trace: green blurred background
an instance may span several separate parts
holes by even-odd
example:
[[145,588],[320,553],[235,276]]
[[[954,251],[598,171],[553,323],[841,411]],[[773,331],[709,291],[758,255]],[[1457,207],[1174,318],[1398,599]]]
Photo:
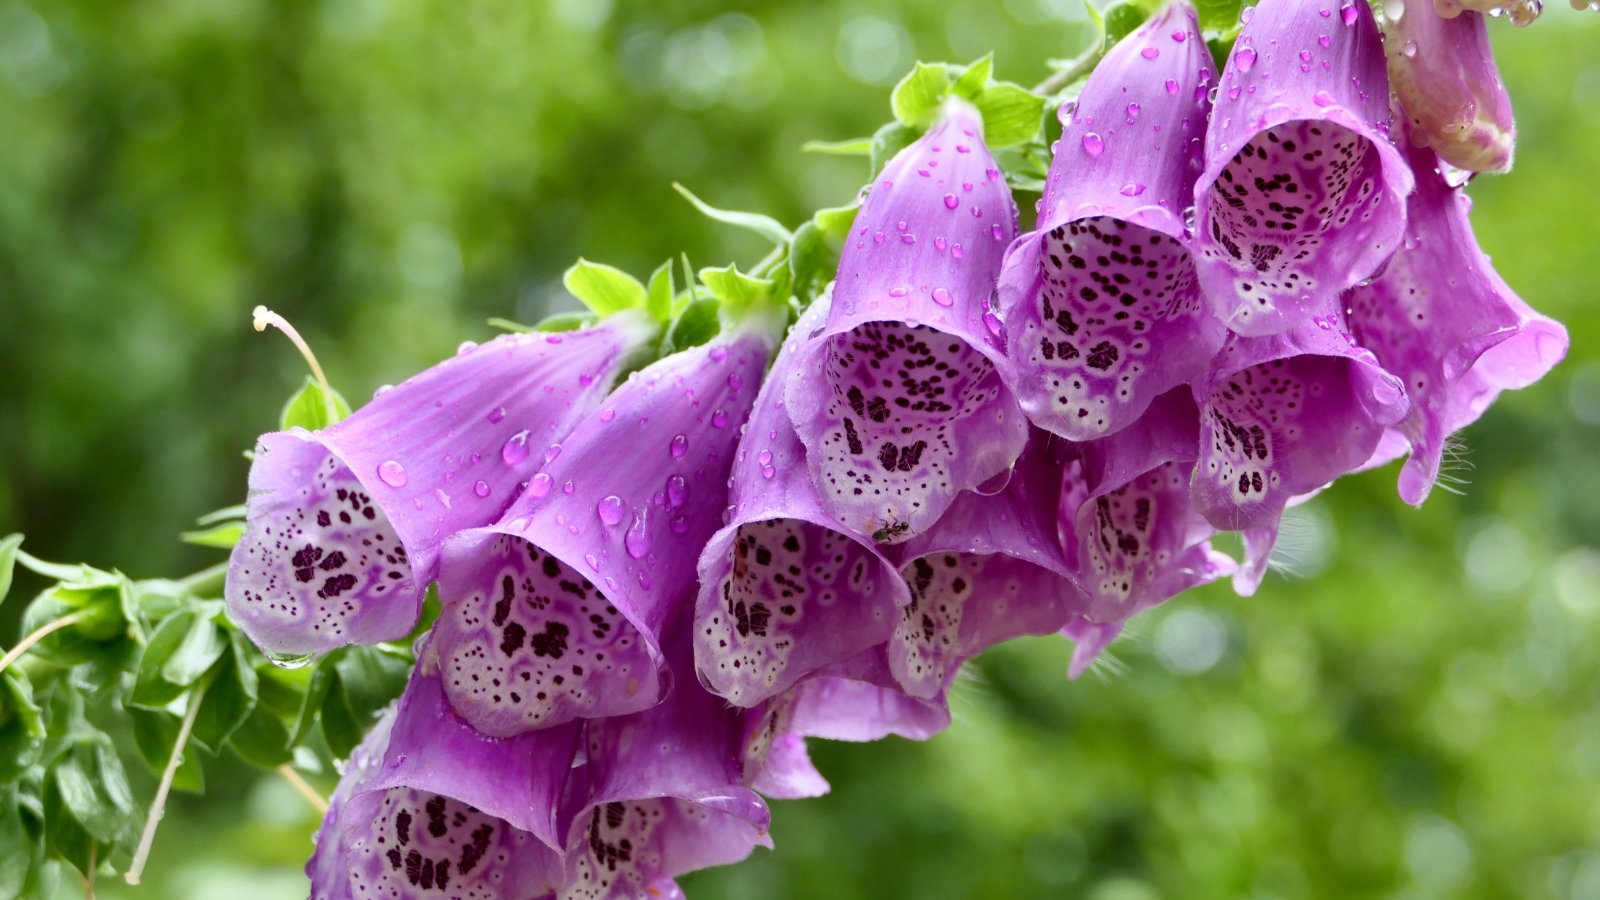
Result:
[[[717,205],[764,210],[793,225],[813,208],[847,202],[867,173],[861,160],[801,154],[804,140],[860,137],[888,118],[887,89],[917,58],[965,61],[994,49],[999,77],[1031,84],[1047,75],[1046,58],[1074,55],[1091,34],[1077,0],[756,2],[563,0],[506,2],[0,0],[0,532],[26,531],[32,552],[153,576],[197,569],[218,557],[174,541],[198,514],[242,499],[247,448],[303,374],[283,339],[249,331],[249,309],[263,302],[294,320],[353,399],[490,334],[489,315],[530,320],[567,305],[559,275],[579,253],[642,273],[681,249],[698,265],[755,261],[763,247],[700,218],[669,189],[678,179]],[[813,753],[835,788],[825,799],[775,804],[775,852],[684,880],[692,898],[905,897],[1600,897],[1600,320],[1591,295],[1600,283],[1600,18],[1556,4],[1534,28],[1492,27],[1522,133],[1515,173],[1474,183],[1478,235],[1511,285],[1571,329],[1574,352],[1543,384],[1504,399],[1468,434],[1464,495],[1439,492],[1418,512],[1394,498],[1394,467],[1352,478],[1299,513],[1286,539],[1298,576],[1274,578],[1249,601],[1216,586],[1142,617],[1112,650],[1119,664],[1067,684],[1065,641],[1023,641],[985,656],[955,693],[956,728],[928,744],[822,745]],[[285,784],[223,760],[205,797],[176,797],[141,890],[102,883],[102,898],[299,898],[314,817]],[[17,602],[0,611],[0,634],[14,635]]]

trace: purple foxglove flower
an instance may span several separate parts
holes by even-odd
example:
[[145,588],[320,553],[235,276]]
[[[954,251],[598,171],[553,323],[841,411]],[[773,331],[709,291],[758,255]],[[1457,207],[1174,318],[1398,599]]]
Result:
[[805,742],[808,737],[857,742],[875,741],[891,734],[922,741],[941,732],[950,725],[950,714],[943,697],[932,700],[916,699],[887,684],[893,680],[880,645],[843,664],[816,673],[745,713],[742,742],[744,784],[774,799],[795,799],[820,796],[828,792],[830,786],[810,761]]
[[830,299],[825,295],[814,302],[789,333],[757,400],[733,465],[727,522],[707,543],[699,561],[699,592],[695,610],[694,642],[700,677],[707,687],[737,706],[750,707],[785,690],[806,674],[843,661],[890,638],[898,607],[908,599],[905,583],[871,540],[859,535],[828,510],[806,470],[806,453],[783,402],[787,383],[806,378],[808,337],[827,320]]
[[664,702],[640,713],[587,722],[585,764],[574,772],[568,795],[566,879],[560,897],[599,900],[646,897],[677,888],[669,880],[687,872],[743,860],[757,845],[770,847],[768,808],[758,795],[743,785],[738,752],[742,714],[697,685],[686,619],[681,619],[664,640],[674,683]]
[[430,646],[452,706],[482,733],[502,737],[583,717],[618,715],[655,705],[663,689],[658,633],[664,621],[691,597],[697,553],[717,526],[725,504],[727,474],[737,438],[760,383],[771,340],[762,329],[747,327],[667,358],[633,375],[561,443],[550,445],[525,494],[493,525],[461,533],[446,544],[438,582],[443,609]]
[[1372,458],[1385,429],[1405,418],[1409,407],[1401,383],[1349,334],[1341,309],[1331,307],[1292,330],[1271,337],[1231,339],[1213,363],[1210,373],[1192,388],[1201,413],[1199,455],[1191,487],[1191,502],[1214,527],[1231,530],[1274,529],[1290,499],[1317,490]]
[[359,900],[382,897],[433,898],[540,896],[553,891],[562,879],[556,813],[582,729],[576,724],[505,740],[486,739],[457,717],[446,704],[436,676],[418,670],[397,706],[384,717],[352,757],[317,836],[317,848],[307,867],[313,900]]
[[[1494,16],[1505,15],[1516,27],[1523,27],[1530,24],[1537,19],[1542,11],[1542,0],[1433,0],[1433,6],[1438,15],[1447,18],[1454,18],[1468,11]],[[1574,0],[1573,7],[1581,9],[1580,0]]]
[[1079,459],[1061,493],[1063,530],[1075,556],[1074,569],[1090,597],[1083,611],[1063,630],[1076,644],[1068,675],[1076,678],[1118,634],[1128,619],[1192,587],[1202,585],[1236,570],[1232,560],[1209,547],[1215,529],[1193,509],[1190,499],[1190,478],[1197,452],[1200,414],[1187,390],[1177,389],[1158,398],[1135,424],[1112,436],[1078,446]]
[[1000,306],[1009,339],[1007,351],[1018,372],[1018,396],[1027,415],[1039,426],[1072,440],[1088,440],[1125,428],[1160,394],[1199,374],[1223,343],[1227,330],[1202,297],[1182,217],[1192,200],[1209,106],[1207,87],[1217,79],[1190,6],[1174,2],[1112,48],[1090,77],[1058,144],[1040,211],[1038,227],[1011,246],[999,282]]
[[249,478],[248,530],[231,555],[225,593],[230,615],[262,650],[281,657],[310,655],[350,644],[402,639],[415,625],[425,589],[436,573],[440,544],[453,532],[495,521],[539,461],[528,457],[528,448],[560,439],[605,396],[629,355],[655,333],[655,326],[640,314],[623,312],[587,330],[557,334],[507,335],[466,351],[381,394],[344,421],[315,433],[298,429],[261,436]]
[[1322,5],[1294,0],[1262,0],[1240,35],[1222,78],[1206,140],[1206,167],[1195,186],[1197,271],[1206,295],[1234,332],[1252,337],[1280,333],[1304,321],[1314,310],[1333,305],[1345,289],[1372,276],[1399,246],[1404,222],[1404,197],[1412,190],[1412,175],[1389,136],[1389,88],[1380,36],[1367,3],[1354,0]]
[[1512,107],[1494,60],[1483,15],[1468,11],[1448,20],[1435,13],[1431,0],[1406,0],[1384,19],[1390,83],[1408,123],[1411,142],[1434,150],[1446,162],[1461,169],[1476,172],[1505,172],[1511,168],[1515,141],[1515,128]]
[[1024,634],[1048,634],[1059,629],[1086,605],[1083,590],[1069,572],[1069,563],[1058,536],[1057,521],[1062,470],[1051,445],[1065,443],[1045,432],[1035,431],[1004,492],[992,497],[964,492],[931,530],[896,548],[901,574],[910,588],[910,602],[901,608],[893,637],[887,647],[889,666],[899,685],[912,697],[926,699],[943,694],[962,662],[994,644]]
[[1026,422],[1008,386],[1010,375],[996,327],[984,324],[1004,248],[1016,235],[1016,209],[999,170],[983,142],[981,117],[963,101],[952,99],[935,127],[888,162],[856,217],[856,230],[843,249],[828,320],[813,342],[801,375],[789,382],[784,397],[824,503],[842,521],[884,543],[901,542],[927,529],[961,490],[975,488],[1013,464],[1026,439]]
[[1502,280],[1476,242],[1468,217],[1470,201],[1462,191],[1451,188],[1439,171],[1432,151],[1413,147],[1410,153],[1419,188],[1409,200],[1407,240],[1381,277],[1347,295],[1352,331],[1404,385],[1412,403],[1410,414],[1395,428],[1410,445],[1411,455],[1400,473],[1399,493],[1406,502],[1420,506],[1436,482],[1448,435],[1475,420],[1502,389],[1523,387],[1539,379],[1566,355],[1566,329],[1531,310]]

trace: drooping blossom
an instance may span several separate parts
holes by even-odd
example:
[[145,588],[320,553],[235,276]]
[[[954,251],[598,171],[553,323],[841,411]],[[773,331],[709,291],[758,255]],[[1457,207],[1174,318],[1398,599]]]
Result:
[[1198,374],[1222,344],[1227,330],[1201,295],[1183,221],[1200,167],[1209,103],[1206,90],[1217,79],[1191,7],[1173,2],[1112,48],[1090,77],[1064,125],[1040,208],[1038,229],[1023,236],[1009,250],[999,284],[1000,305],[1008,338],[1007,352],[1017,369],[1019,400],[1037,425],[1072,440],[1088,440],[1116,431],[1134,421],[1155,397]]
[[1262,0],[1241,32],[1222,76],[1206,138],[1206,166],[1195,187],[1197,269],[1203,289],[1219,315],[1239,334],[1258,336],[1279,333],[1301,324],[1317,309],[1335,304],[1345,289],[1372,276],[1398,247],[1404,223],[1404,199],[1413,187],[1409,168],[1389,137],[1389,87],[1380,35],[1367,3],[1354,0],[1322,5],[1297,0]]
[[1476,420],[1502,389],[1522,388],[1538,380],[1565,356],[1569,340],[1563,326],[1534,312],[1506,285],[1477,244],[1469,220],[1470,199],[1447,183],[1431,150],[1413,146],[1409,152],[1419,187],[1409,200],[1407,240],[1379,279],[1351,291],[1347,298],[1352,332],[1402,382],[1411,402],[1410,414],[1395,427],[1412,451],[1400,474],[1399,493],[1405,502],[1420,506],[1436,482],[1448,435]]
[[906,586],[874,541],[838,519],[825,505],[806,468],[806,451],[796,434],[785,404],[785,385],[808,376],[806,348],[813,332],[826,323],[831,301],[826,294],[815,301],[790,332],[757,399],[731,470],[728,520],[708,541],[699,561],[699,591],[695,611],[694,645],[701,680],[734,705],[750,707],[788,688],[808,673],[849,659],[890,637],[898,607],[908,601]]
[[436,573],[440,544],[454,532],[495,521],[538,462],[528,450],[560,439],[604,397],[630,355],[658,331],[643,314],[625,311],[583,331],[509,335],[472,347],[379,395],[344,421],[314,433],[298,428],[261,436],[250,472],[246,532],[231,556],[225,591],[230,615],[262,649],[279,657],[312,655],[351,643],[371,643],[405,637],[416,622],[424,592]]
[[743,784],[739,750],[742,713],[700,687],[694,675],[686,614],[670,627],[663,641],[674,685],[662,703],[645,711],[586,723],[584,764],[573,771],[566,802],[567,859],[561,900],[617,900],[678,894],[672,879],[687,872],[743,860],[757,845],[769,847],[770,811],[758,795]]
[[1010,192],[983,141],[981,117],[961,99],[950,100],[935,127],[887,163],[864,202],[842,254],[829,318],[809,349],[803,375],[789,381],[784,398],[824,504],[853,529],[893,544],[926,530],[961,490],[974,488],[1010,467],[1026,440],[1026,421],[1006,384],[1010,379],[997,328],[985,323],[986,304],[992,293],[1004,249],[1016,235],[1016,211]]
[[485,738],[454,714],[447,704],[436,676],[418,669],[396,707],[387,712],[351,758],[317,835],[315,852],[307,867],[313,900],[492,900],[505,896],[543,897],[555,890],[563,878],[556,816],[582,729],[576,724],[502,740]]
[[1435,13],[1431,0],[1406,0],[1384,7],[1389,11],[1383,19],[1390,84],[1408,124],[1410,142],[1433,149],[1448,164],[1473,172],[1505,172],[1511,168],[1515,142],[1515,126],[1511,102],[1494,60],[1483,14],[1467,11],[1448,19]]
[[726,331],[708,344],[674,354],[634,374],[563,442],[549,446],[524,495],[494,525],[464,532],[447,543],[438,579],[443,609],[429,650],[436,655],[444,689],[455,709],[483,733],[501,737],[574,719],[634,712],[657,703],[664,688],[658,637],[663,622],[691,601],[698,551],[718,526],[726,498],[726,479],[737,438],[759,386],[772,341],[765,323]]
[[1304,324],[1272,337],[1231,338],[1205,378],[1192,385],[1201,421],[1198,459],[1191,486],[1191,502],[1215,528],[1254,533],[1254,550],[1245,564],[1258,579],[1285,508],[1294,498],[1306,495],[1359,468],[1372,457],[1386,429],[1404,419],[1409,408],[1402,384],[1350,335],[1343,311],[1334,306],[1310,316]]
[[[1455,18],[1469,11],[1495,17],[1505,15],[1516,27],[1523,27],[1535,21],[1542,11],[1542,0],[1432,0],[1435,11],[1442,17]],[[1588,5],[1584,0],[1573,0],[1573,8],[1579,8]]]
[[1158,398],[1132,426],[1111,436],[1080,445],[1061,489],[1060,518],[1075,571],[1089,598],[1064,631],[1076,644],[1069,672],[1073,678],[1082,673],[1133,616],[1183,592],[1235,571],[1234,561],[1212,549],[1208,541],[1217,531],[1190,505],[1190,480],[1197,454],[1200,415],[1187,389],[1177,389]]
[[1035,430],[1004,491],[990,497],[965,492],[929,531],[894,549],[910,591],[910,602],[900,609],[893,636],[886,649],[890,668],[898,684],[913,698],[929,699],[942,695],[963,662],[995,644],[1021,635],[1054,633],[1085,607],[1083,589],[1072,576],[1058,532],[1058,499],[1062,472],[1050,445],[1064,442],[1046,432]]
[[772,799],[794,799],[821,796],[829,791],[829,784],[810,761],[805,740],[809,737],[855,742],[876,741],[892,734],[912,740],[926,740],[950,726],[950,711],[943,695],[930,699],[915,699],[891,684],[893,679],[885,655],[886,645],[879,644],[852,659],[817,672],[747,711],[743,722],[741,752],[745,784]]

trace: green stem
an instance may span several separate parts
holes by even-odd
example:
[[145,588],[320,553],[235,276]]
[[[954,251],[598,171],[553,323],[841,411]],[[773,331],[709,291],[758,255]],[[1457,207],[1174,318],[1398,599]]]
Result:
[[1092,71],[1104,55],[1104,40],[1097,42],[1052,75],[1032,89],[1033,93],[1049,98],[1088,74]]
[[777,246],[748,273],[753,277],[765,277],[787,258],[789,246],[786,244]]
[[152,802],[136,852],[124,878],[129,885],[138,885],[150,852],[158,825],[164,813],[164,807],[177,771],[183,760],[183,754],[205,695],[206,686],[201,686],[195,690],[191,696],[172,751]]
[[329,808],[328,801],[324,798],[297,772],[289,764],[284,764],[277,767],[276,771],[286,780],[303,799],[316,810],[319,816],[326,815]]
[[0,659],[0,673],[4,672],[14,661],[39,641],[53,632],[77,623],[87,616],[87,611],[81,610],[47,623],[25,637]]

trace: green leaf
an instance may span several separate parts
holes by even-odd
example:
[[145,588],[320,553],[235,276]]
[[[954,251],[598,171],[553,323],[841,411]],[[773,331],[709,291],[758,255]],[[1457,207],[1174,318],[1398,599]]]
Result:
[[647,299],[646,308],[649,314],[659,322],[665,324],[671,319],[673,303],[676,291],[672,272],[673,263],[670,259],[663,263],[651,274],[647,287]]
[[629,309],[643,307],[646,301],[645,288],[636,278],[612,266],[592,262],[580,257],[577,262],[564,273],[563,282],[569,292],[597,314],[603,316]]
[[17,551],[23,541],[23,534],[13,534],[0,539],[0,601],[4,600],[8,593],[12,583]]
[[714,298],[702,297],[690,301],[678,314],[668,329],[662,348],[663,355],[706,343],[719,333],[720,325],[717,313],[719,304]]
[[258,696],[258,676],[250,661],[256,655],[254,649],[245,645],[245,640],[239,632],[228,635],[229,646],[213,667],[193,728],[193,737],[214,753],[219,751],[230,736],[255,709]]
[[339,687],[349,708],[355,717],[370,724],[403,690],[413,664],[409,654],[392,651],[382,646],[352,645],[332,663],[340,675]]
[[990,53],[969,65],[955,81],[950,90],[952,94],[976,102],[990,82],[992,72],[993,54]]
[[535,331],[541,333],[559,333],[577,330],[593,325],[597,318],[593,313],[585,311],[552,314],[543,319],[531,328],[524,328],[523,331]]
[[1231,40],[1242,27],[1240,16],[1245,3],[1241,0],[1195,0],[1195,7],[1202,34],[1209,40],[1224,38]]
[[871,166],[874,173],[880,172],[890,159],[918,138],[919,133],[916,129],[899,122],[890,122],[880,128],[873,136],[871,151]]
[[224,549],[232,549],[242,537],[246,529],[246,523],[241,521],[233,521],[197,531],[188,531],[180,533],[180,540],[189,544]]
[[872,139],[868,137],[837,141],[808,141],[800,147],[803,152],[831,155],[856,156],[870,156]]
[[[127,711],[131,721],[134,744],[139,756],[153,774],[161,775],[171,757],[181,725],[179,716],[163,710],[152,710],[130,707]],[[173,784],[174,788],[198,794],[204,793],[204,772],[197,754],[185,753],[175,773]]]
[[74,624],[51,633],[38,642],[30,652],[55,664],[67,666],[90,662],[117,649],[106,645],[125,640],[140,641],[143,637],[137,618],[137,604],[131,584],[123,575],[77,566],[70,580],[61,582],[39,594],[24,611],[22,626],[23,633],[29,634],[68,615],[79,614],[80,618]]
[[536,330],[535,327],[500,317],[491,317],[485,321],[491,327],[510,333],[527,333]]
[[736,266],[731,264],[725,267],[710,267],[701,269],[698,274],[700,281],[705,285],[712,295],[727,305],[746,306],[766,301],[773,296],[774,283],[771,279],[752,276],[739,271]]
[[674,182],[673,187],[703,214],[713,219],[751,231],[777,244],[786,244],[793,236],[782,224],[766,215],[755,213],[722,210],[705,203],[681,184]]
[[842,248],[843,242],[847,237],[859,211],[859,206],[853,204],[846,206],[820,209],[814,215],[812,220],[835,248]]
[[1105,46],[1109,48],[1134,31],[1148,19],[1158,5],[1159,0],[1122,0],[1108,7],[1103,13]]
[[14,784],[37,759],[47,734],[40,708],[34,700],[31,683],[23,669],[13,666],[0,673],[0,784]]
[[332,390],[331,397],[335,418],[330,420],[328,408],[321,385],[312,376],[307,376],[303,385],[287,402],[280,415],[280,428],[285,430],[295,427],[301,427],[310,430],[319,430],[350,416],[351,409],[348,403],[337,390]]
[[231,734],[228,743],[239,756],[250,764],[263,769],[271,769],[291,761],[294,755],[290,745],[290,735],[282,720],[257,705]]
[[0,785],[6,785],[0,792],[0,897],[22,897],[26,888],[31,868],[42,862],[40,840],[27,826],[17,802],[15,783],[7,779],[0,779]]
[[47,779],[46,797],[53,791],[58,795],[62,806],[93,839],[112,845],[121,845],[131,838],[131,826],[137,817],[137,808],[121,762],[109,737],[98,732],[93,738],[76,742],[52,762]]
[[996,83],[986,88],[975,103],[984,121],[985,140],[990,147],[996,149],[1026,142],[1039,133],[1044,100],[1021,86],[1008,83]]
[[129,704],[156,709],[165,707],[197,682],[227,649],[221,629],[210,619],[215,610],[213,604],[201,604],[174,614],[163,620],[151,636],[139,662],[134,688],[128,699]]
[[247,507],[244,503],[216,510],[200,517],[196,521],[196,525],[207,526],[235,519],[244,519],[247,515]]
[[950,91],[950,67],[942,63],[919,63],[894,88],[891,97],[891,107],[896,120],[906,126],[923,131],[930,126],[936,118],[941,104]]

